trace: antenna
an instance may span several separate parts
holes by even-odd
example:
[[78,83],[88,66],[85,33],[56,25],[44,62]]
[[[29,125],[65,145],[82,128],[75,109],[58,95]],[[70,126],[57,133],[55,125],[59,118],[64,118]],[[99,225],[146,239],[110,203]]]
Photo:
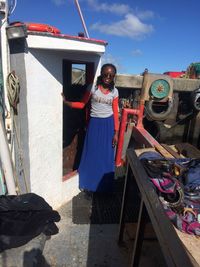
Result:
[[89,36],[85,22],[82,14],[80,6],[78,0],[75,0],[75,3],[77,7],[79,13],[80,19],[81,17],[81,22],[82,22],[85,33],[87,38],[89,38]]

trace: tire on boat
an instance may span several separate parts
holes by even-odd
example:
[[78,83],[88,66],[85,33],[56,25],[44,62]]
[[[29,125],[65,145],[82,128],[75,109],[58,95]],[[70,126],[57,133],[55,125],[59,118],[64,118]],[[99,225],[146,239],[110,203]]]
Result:
[[191,97],[191,100],[193,108],[197,111],[200,111],[200,88],[196,89],[193,93],[192,91]]
[[[171,112],[173,107],[173,100],[171,99],[167,100],[169,101],[163,102],[162,102],[154,100],[150,100],[145,103],[145,107],[146,115],[149,119],[161,121],[161,120],[165,120]],[[162,104],[162,106],[159,106],[159,108],[156,107],[156,103],[157,105]]]

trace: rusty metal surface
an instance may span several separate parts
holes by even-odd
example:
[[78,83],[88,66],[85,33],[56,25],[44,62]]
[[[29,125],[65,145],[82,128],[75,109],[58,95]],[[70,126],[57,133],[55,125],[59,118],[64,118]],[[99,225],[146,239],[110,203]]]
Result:
[[63,149],[63,175],[65,175],[73,171],[74,169],[74,164],[76,155],[77,141],[77,135],[76,134],[74,138],[70,145]]
[[85,112],[86,111],[82,110],[71,109],[66,106],[64,106],[63,111],[63,175],[69,174],[71,172],[77,169],[79,165],[81,155],[82,151],[85,133]]

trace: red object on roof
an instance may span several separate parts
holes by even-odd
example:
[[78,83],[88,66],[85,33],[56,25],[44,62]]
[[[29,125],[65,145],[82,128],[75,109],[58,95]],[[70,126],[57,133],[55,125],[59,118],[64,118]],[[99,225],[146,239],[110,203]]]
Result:
[[10,23],[10,25],[17,26],[26,25],[27,29],[27,30],[32,31],[44,32],[48,32],[54,34],[59,34],[61,33],[60,30],[53,26],[47,24],[35,23],[27,22],[29,23],[17,22],[12,22],[14,23]]
[[181,78],[183,74],[184,76],[185,72],[185,71],[178,72],[168,71],[170,72],[165,72],[162,74],[168,75],[173,78]]
[[24,22],[16,21],[18,22],[14,22],[10,23],[10,26],[20,26],[25,25],[28,31],[31,32],[48,33],[53,35],[57,37],[62,37],[68,39],[91,42],[107,45],[107,43],[106,41],[92,38],[88,38],[84,36],[76,36],[64,34],[61,33],[60,30],[53,26],[46,24],[37,23],[29,22]]

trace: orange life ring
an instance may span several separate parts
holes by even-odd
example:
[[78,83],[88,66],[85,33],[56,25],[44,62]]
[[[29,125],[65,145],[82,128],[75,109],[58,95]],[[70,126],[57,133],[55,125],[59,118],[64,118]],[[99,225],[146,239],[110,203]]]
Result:
[[61,33],[60,30],[53,26],[51,26],[47,24],[33,23],[28,23],[16,22],[11,24],[17,26],[26,25],[27,29],[27,30],[31,31],[44,32],[48,32],[54,34],[59,34]]

